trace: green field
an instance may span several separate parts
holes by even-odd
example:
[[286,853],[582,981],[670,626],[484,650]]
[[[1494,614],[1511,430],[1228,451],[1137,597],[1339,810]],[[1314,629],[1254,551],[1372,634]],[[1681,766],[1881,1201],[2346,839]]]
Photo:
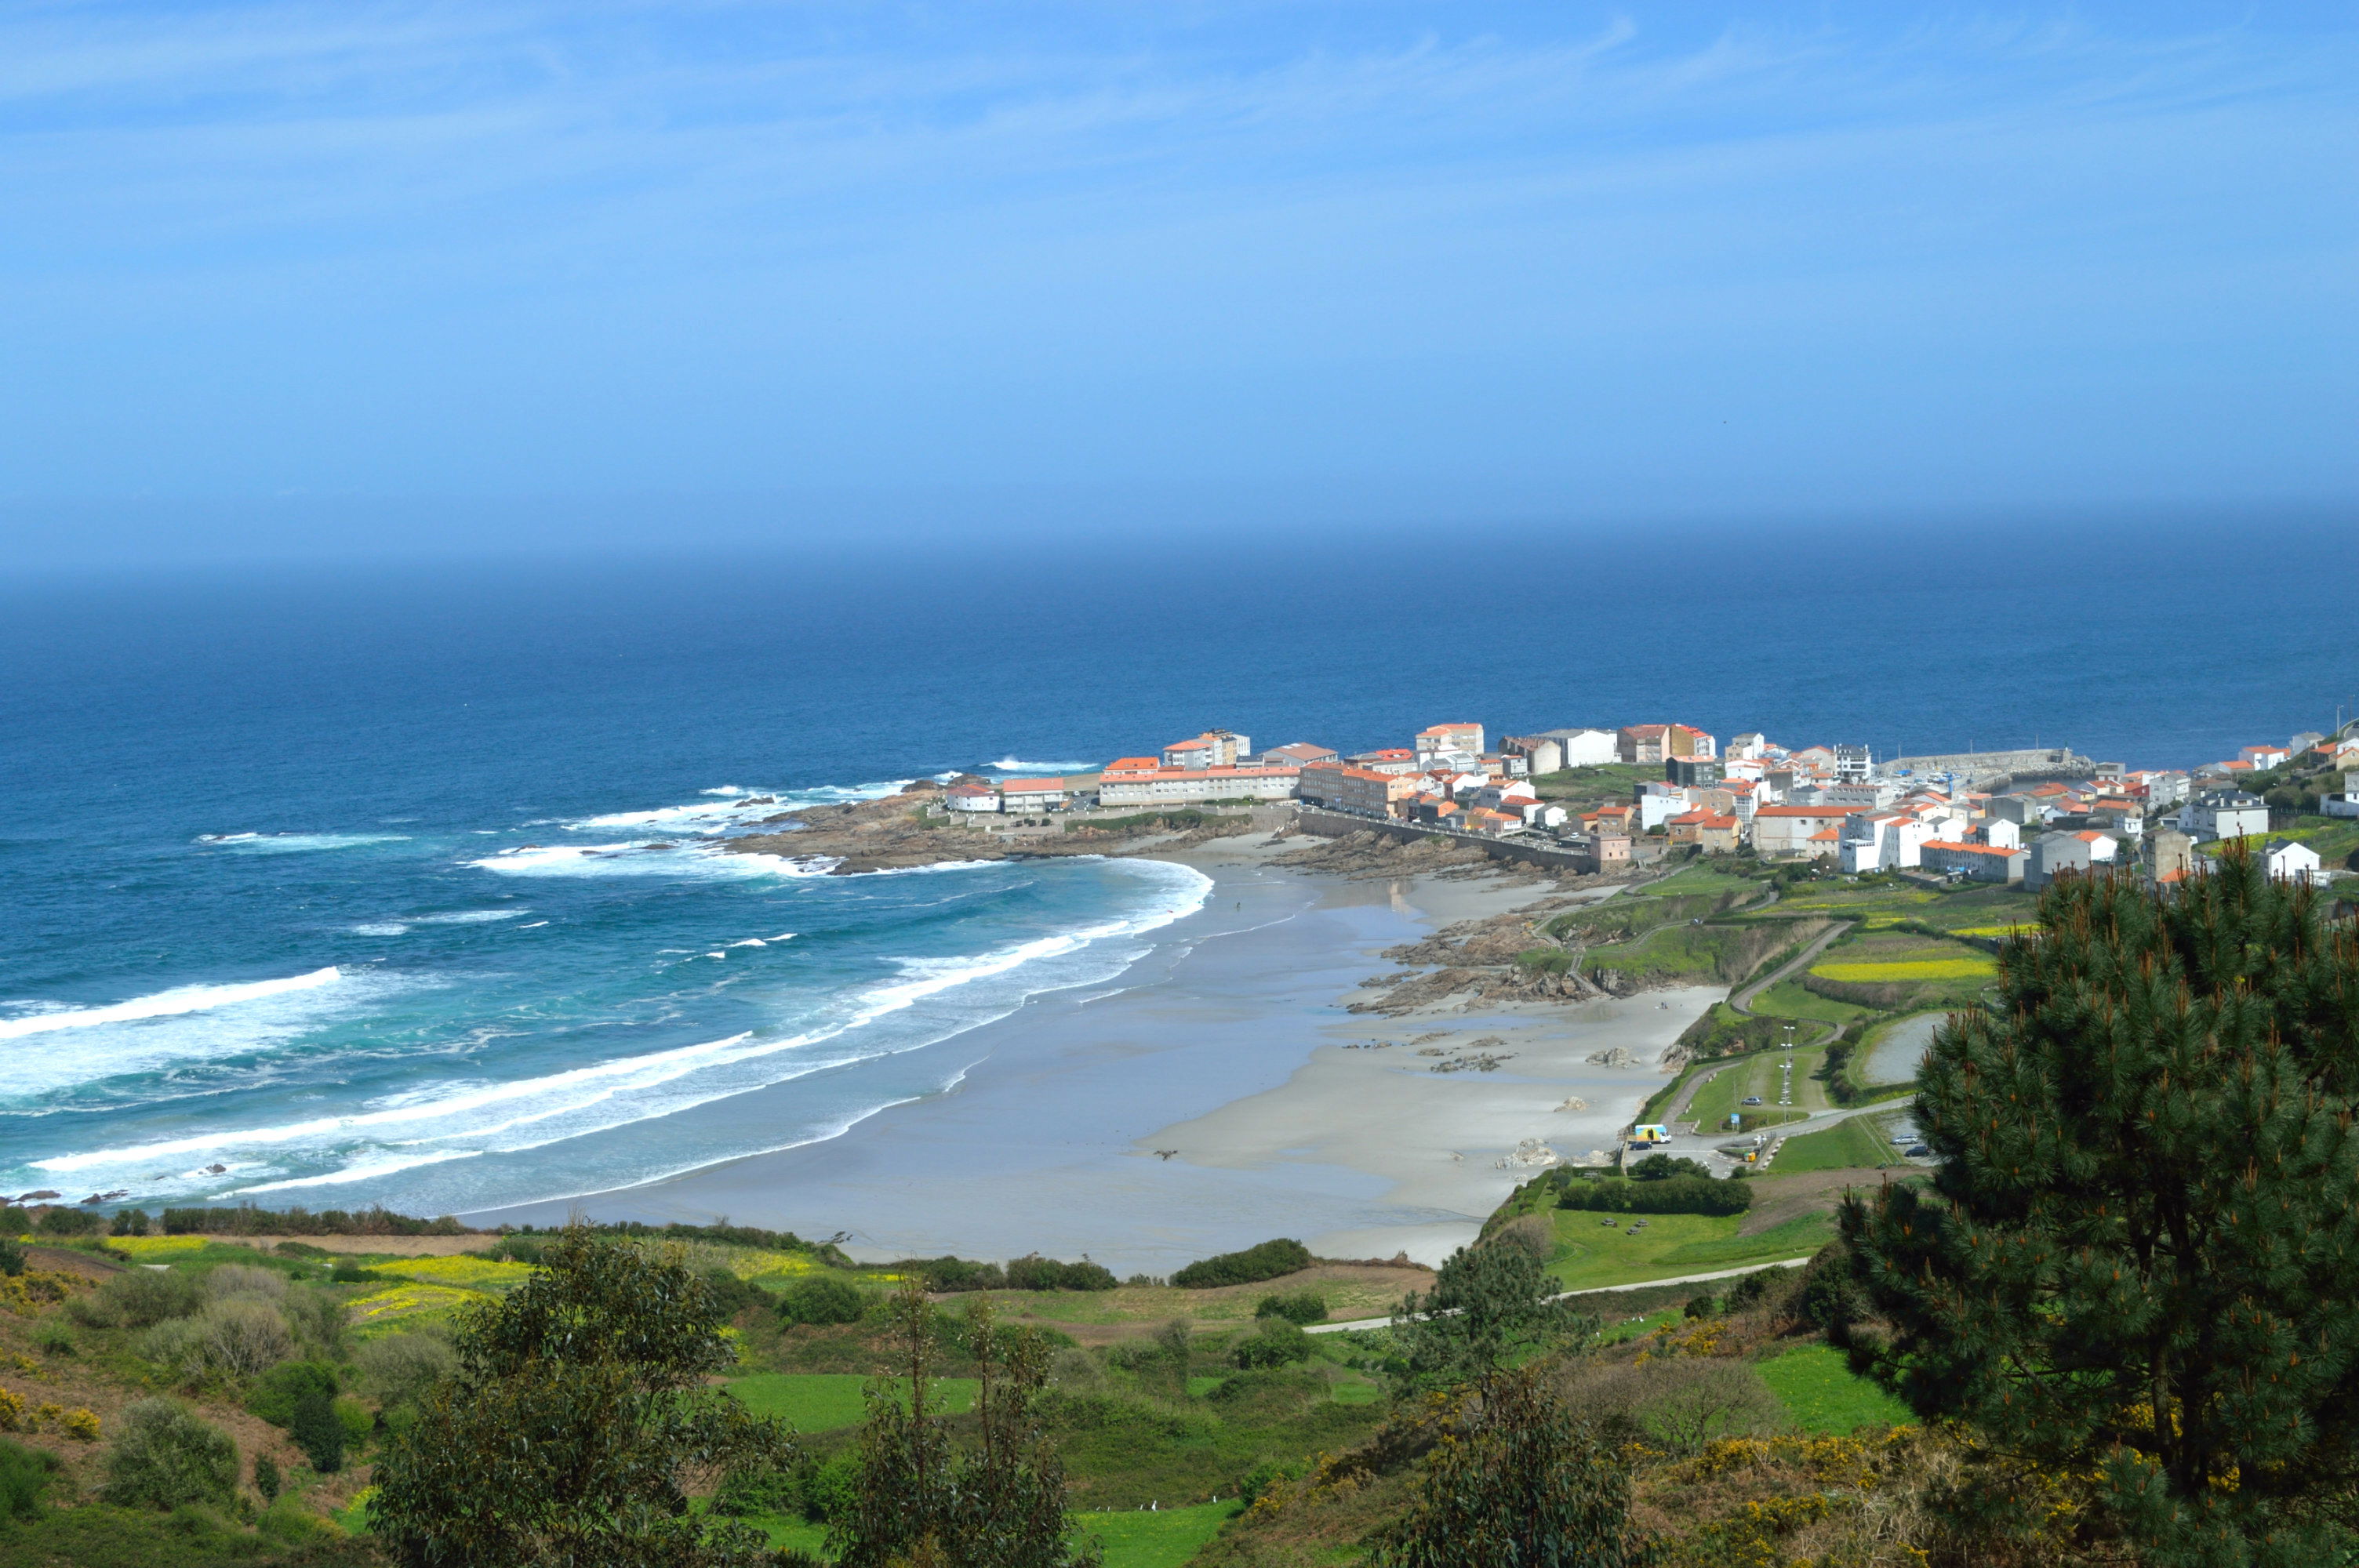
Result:
[[1636,891],[1633,896],[1658,899],[1702,894],[1715,895],[1727,892],[1758,895],[1765,890],[1765,884],[1756,880],[1701,867],[1690,867]]
[[[1688,1114],[1708,1133],[1726,1126],[1728,1117],[1734,1112],[1759,1119],[1757,1125],[1772,1125],[1784,1120],[1801,1119],[1813,1111],[1829,1108],[1822,1084],[1814,1076],[1824,1064],[1824,1050],[1771,1051],[1757,1053],[1723,1068],[1695,1094]],[[1782,1065],[1791,1059],[1792,1108],[1778,1107]],[[1760,1107],[1745,1108],[1739,1103],[1747,1096],[1757,1096],[1764,1103]]]
[[[1241,1510],[1234,1501],[1149,1509],[1079,1512],[1072,1516],[1083,1537],[1093,1536],[1103,1544],[1105,1568],[1180,1568]],[[746,1520],[765,1532],[773,1550],[797,1550],[823,1557],[826,1528],[797,1518],[764,1516]]]
[[1763,991],[1752,1003],[1755,1011],[1766,1015],[1842,1024],[1870,1015],[1870,1010],[1815,994],[1804,989],[1797,979],[1788,979]]
[[1633,764],[1609,763],[1577,768],[1535,776],[1531,781],[1541,800],[1592,805],[1625,804],[1630,800],[1636,785],[1663,778],[1665,769],[1659,764]]
[[1756,1366],[1759,1373],[1803,1429],[1810,1433],[1847,1435],[1860,1425],[1900,1425],[1914,1422],[1912,1411],[1873,1382],[1852,1373],[1842,1352],[1821,1343],[1787,1351]]
[[1909,1162],[1888,1140],[1889,1116],[1868,1115],[1852,1118],[1832,1128],[1788,1140],[1778,1152],[1770,1168],[1778,1174],[1856,1168],[1874,1169],[1908,1166]]
[[[725,1386],[755,1414],[779,1417],[799,1433],[828,1432],[856,1424],[864,1418],[864,1390],[870,1379],[855,1374],[793,1374],[762,1373],[733,1379]],[[946,1411],[957,1414],[972,1408],[979,1385],[974,1379],[938,1379],[932,1385]]]
[[[1803,1256],[1814,1252],[1833,1237],[1832,1219],[1830,1214],[1807,1215],[1751,1237],[1737,1234],[1742,1217],[1671,1215],[1634,1217],[1561,1209],[1554,1211],[1556,1247],[1549,1270],[1570,1291],[1717,1271]],[[1627,1234],[1630,1220],[1643,1217],[1648,1223],[1635,1235]]]

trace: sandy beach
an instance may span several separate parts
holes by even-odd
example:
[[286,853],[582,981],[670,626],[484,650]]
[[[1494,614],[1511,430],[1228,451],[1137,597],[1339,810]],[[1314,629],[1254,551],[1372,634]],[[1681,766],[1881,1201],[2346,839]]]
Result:
[[[731,1220],[845,1239],[856,1257],[1086,1255],[1121,1272],[1163,1273],[1193,1258],[1287,1234],[1332,1257],[1445,1258],[1514,1185],[1547,1162],[1612,1149],[1614,1134],[1658,1084],[1660,1054],[1720,991],[1702,988],[1586,1001],[1382,1016],[1347,1012],[1368,977],[1400,972],[1382,953],[1459,920],[1494,915],[1558,893],[1553,885],[1506,876],[1347,879],[1280,868],[1267,838],[1218,841],[1173,854],[1215,880],[1202,910],[1160,931],[1154,950],[1112,983],[1036,996],[1011,1015],[929,1048],[945,1060],[947,1090],[877,1112],[832,1139],[712,1166],[636,1188],[468,1217],[551,1224],[575,1207],[600,1219]],[[1628,1065],[1589,1062],[1619,1047]]]

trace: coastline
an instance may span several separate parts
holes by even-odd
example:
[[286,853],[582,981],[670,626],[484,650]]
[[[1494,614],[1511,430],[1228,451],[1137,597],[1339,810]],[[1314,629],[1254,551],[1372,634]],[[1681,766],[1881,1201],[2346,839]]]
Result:
[[[1346,1012],[1370,977],[1400,978],[1386,950],[1560,893],[1553,884],[1506,875],[1350,878],[1272,865],[1284,846],[1259,835],[1125,852],[1185,864],[1214,879],[1202,909],[1157,933],[1153,949],[1111,983],[1037,995],[1012,1014],[928,1048],[945,1064],[946,1089],[875,1111],[832,1138],[694,1169],[651,1184],[475,1214],[478,1222],[556,1223],[575,1210],[610,1220],[734,1220],[822,1237],[847,1231],[846,1250],[870,1260],[920,1254],[1090,1256],[1120,1272],[1163,1273],[1194,1258],[1288,1234],[1325,1256],[1440,1259],[1471,1238],[1501,1197],[1541,1165],[1516,1162],[1518,1144],[1541,1143],[1567,1159],[1604,1149],[1656,1087],[1659,1054],[1720,991],[1705,988],[1575,1002],[1532,1001],[1378,1017]],[[1491,1070],[1433,1071],[1454,1057],[1506,1056]],[[1629,1066],[1592,1065],[1585,1057],[1620,1046],[1636,1060]]]

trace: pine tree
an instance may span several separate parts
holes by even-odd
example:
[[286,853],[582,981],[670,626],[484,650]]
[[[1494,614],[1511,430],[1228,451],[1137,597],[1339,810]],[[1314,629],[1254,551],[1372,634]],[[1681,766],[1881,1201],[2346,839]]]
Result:
[[1888,1185],[1871,1201],[1847,1200],[1841,1221],[1860,1282],[1896,1336],[1859,1350],[1919,1412],[1969,1421],[1998,1453],[2049,1470],[2101,1471],[2113,1520],[2158,1562],[2324,1563],[2349,1521],[2359,1464],[2359,941],[2323,924],[2312,889],[2272,882],[2251,859],[2231,851],[2215,873],[2189,880],[2174,896],[2120,877],[2060,878],[2040,902],[2037,933],[2003,948],[1999,1002],[1953,1016],[1936,1034],[1919,1081],[1916,1119],[1942,1162],[1929,1185]]

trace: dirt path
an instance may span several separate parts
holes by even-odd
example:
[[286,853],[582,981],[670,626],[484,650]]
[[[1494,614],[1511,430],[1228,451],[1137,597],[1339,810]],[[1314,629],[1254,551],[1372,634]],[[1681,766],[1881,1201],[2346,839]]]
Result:
[[[1756,1017],[1771,1016],[1755,1012],[1751,1004],[1762,992],[1805,968],[1834,943],[1855,928],[1856,922],[1840,922],[1804,947],[1802,951],[1762,979],[1731,993],[1726,1005],[1740,1014]],[[1821,1032],[1819,1037],[1796,1041],[1797,1047],[1809,1047],[1829,1043],[1840,1033],[1840,1026],[1821,1021],[1795,1020],[1796,1024],[1814,1023]]]

